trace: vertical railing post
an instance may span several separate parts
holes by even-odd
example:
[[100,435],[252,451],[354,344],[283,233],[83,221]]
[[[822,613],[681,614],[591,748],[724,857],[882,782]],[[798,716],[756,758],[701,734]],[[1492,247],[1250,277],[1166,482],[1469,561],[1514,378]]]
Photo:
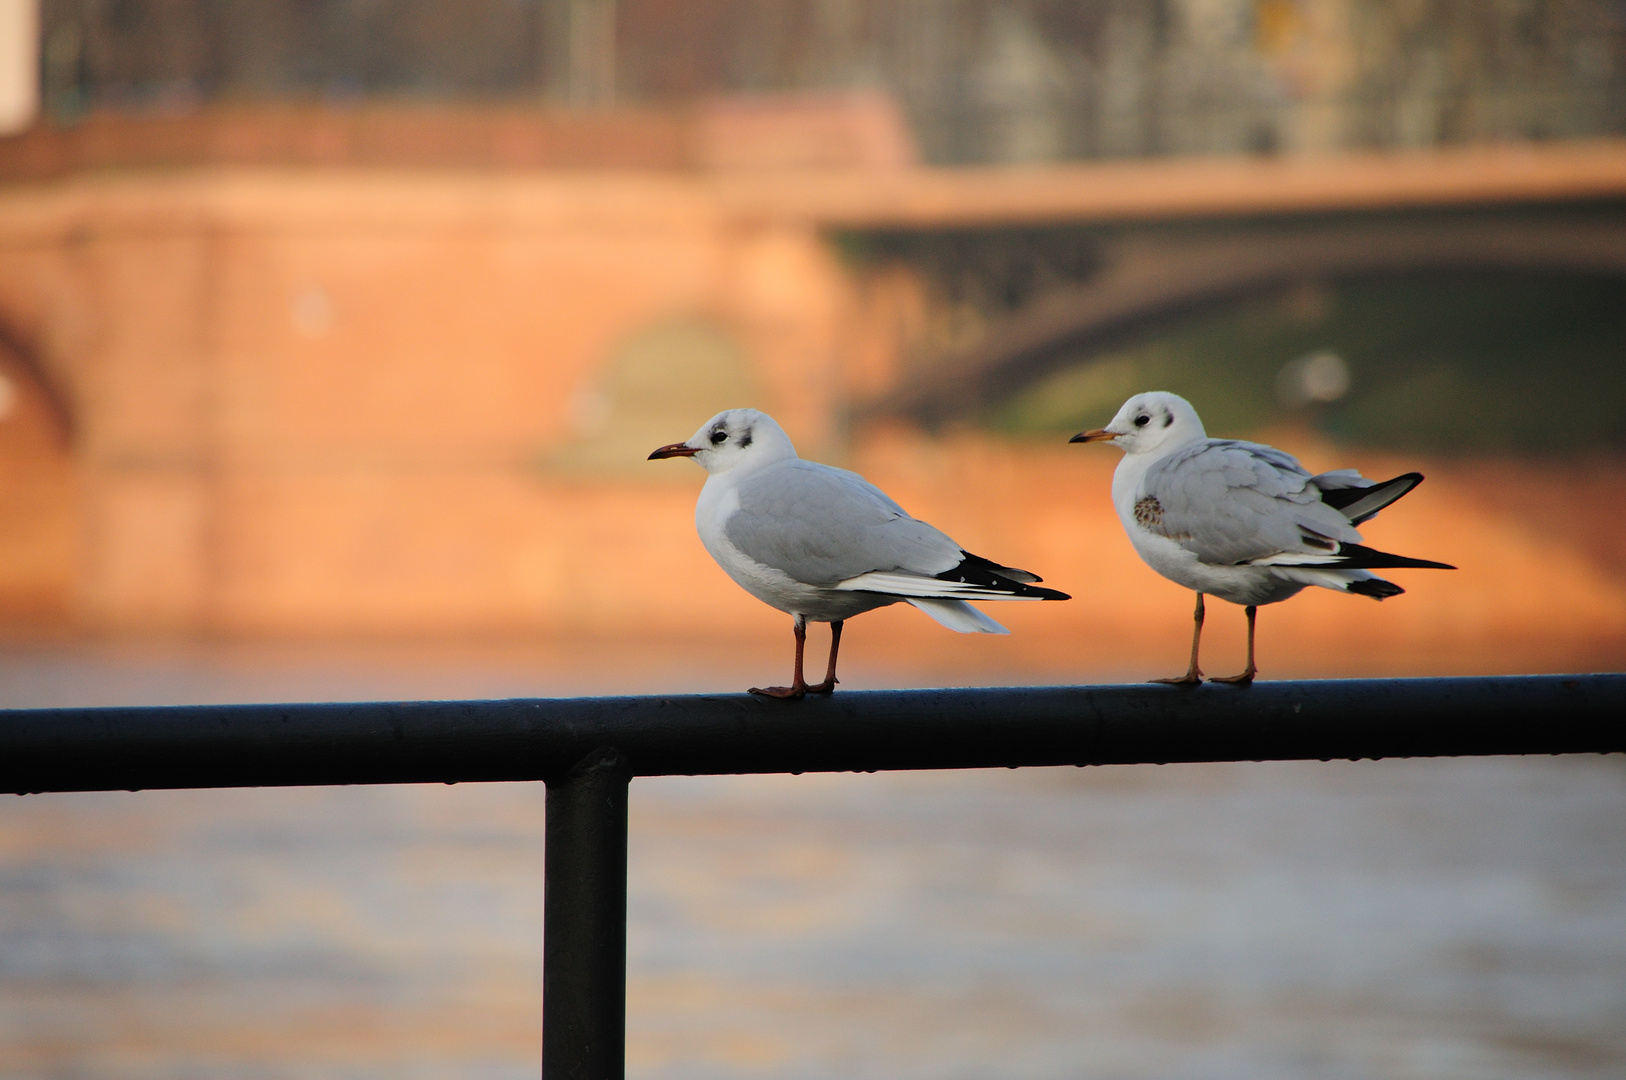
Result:
[[544,985],[542,1071],[545,1080],[622,1080],[624,1073],[625,1028],[627,838],[630,770],[618,752],[607,750],[590,755],[566,775],[547,780],[545,840]]

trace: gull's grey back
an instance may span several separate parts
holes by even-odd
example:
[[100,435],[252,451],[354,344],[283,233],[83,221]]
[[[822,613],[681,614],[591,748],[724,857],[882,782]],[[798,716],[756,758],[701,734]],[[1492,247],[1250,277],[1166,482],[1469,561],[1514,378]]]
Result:
[[743,479],[737,489],[741,508],[724,524],[727,537],[742,553],[807,585],[829,586],[871,571],[904,570],[929,576],[954,567],[962,556],[958,543],[928,524],[912,518],[884,493],[855,473],[794,458],[771,466]]
[[[1271,446],[1234,440],[1206,440],[1178,450],[1152,466],[1145,475],[1136,517],[1147,527],[1176,541],[1211,565],[1231,565],[1285,551],[1305,550],[1302,528],[1339,541],[1356,542],[1361,538],[1341,513],[1323,503],[1308,471],[1291,456]],[[1149,497],[1156,505],[1143,504]]]

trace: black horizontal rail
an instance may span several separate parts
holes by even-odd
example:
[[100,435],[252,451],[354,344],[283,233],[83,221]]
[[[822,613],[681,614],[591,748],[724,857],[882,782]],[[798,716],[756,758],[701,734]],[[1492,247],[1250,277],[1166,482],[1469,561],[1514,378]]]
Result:
[[547,782],[542,1075],[549,1080],[615,1080],[624,1074],[627,793],[632,776],[1263,760],[1626,752],[1626,674],[1261,683],[1246,687],[1115,686],[854,692],[790,702],[738,695],[447,702],[0,710],[0,792],[338,784],[540,780]]
[[1076,765],[1247,760],[1326,759],[1626,751],[1626,674],[1281,682],[1187,688],[1148,685],[850,692],[786,703],[742,694],[441,702],[101,708],[0,711],[0,792],[346,784],[542,780],[563,775],[595,752],[614,748],[633,776]]

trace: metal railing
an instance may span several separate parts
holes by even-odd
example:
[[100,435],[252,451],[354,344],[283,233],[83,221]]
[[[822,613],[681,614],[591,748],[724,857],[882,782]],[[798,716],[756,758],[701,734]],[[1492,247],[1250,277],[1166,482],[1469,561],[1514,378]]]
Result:
[[1626,752],[1626,674],[1481,678],[1266,682],[1247,687],[1110,686],[847,692],[792,703],[737,695],[444,702],[105,708],[0,711],[0,791],[20,793],[127,789],[540,780],[546,783],[543,1074],[550,1080],[604,1080],[624,1074],[628,785],[635,776],[1526,754]]

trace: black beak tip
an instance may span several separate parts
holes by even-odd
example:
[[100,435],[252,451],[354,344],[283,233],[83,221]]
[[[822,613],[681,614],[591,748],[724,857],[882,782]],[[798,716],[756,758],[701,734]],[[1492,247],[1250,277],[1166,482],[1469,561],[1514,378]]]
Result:
[[1086,440],[1085,433],[1080,432],[1069,439],[1069,443],[1079,443],[1088,441]]

